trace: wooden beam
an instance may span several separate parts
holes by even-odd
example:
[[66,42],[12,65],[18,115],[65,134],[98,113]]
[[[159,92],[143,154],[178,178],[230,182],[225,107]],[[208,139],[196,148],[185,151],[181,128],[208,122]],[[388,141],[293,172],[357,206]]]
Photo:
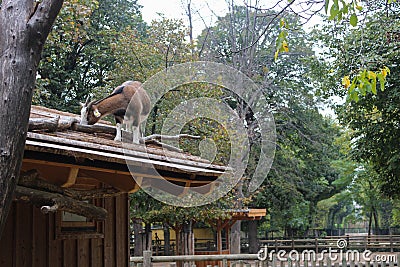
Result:
[[[196,172],[200,175],[206,175],[211,176],[220,175],[224,173],[224,172],[213,170],[207,168],[190,166],[185,164],[162,161],[146,158],[140,158],[134,157],[127,155],[123,155],[100,151],[94,151],[89,149],[83,148],[64,146],[66,145],[60,145],[27,140],[26,142],[26,146],[28,150],[65,155],[69,155],[73,154],[78,157],[95,159],[108,162],[106,161],[114,162],[122,164],[126,164],[142,166],[150,165],[151,166],[157,166],[157,168],[164,167],[172,171],[178,171],[178,169],[180,173],[186,173]],[[189,160],[187,163],[191,163]]]
[[105,133],[115,135],[116,133],[116,128],[113,126],[104,125],[100,124],[90,125],[83,125],[76,123],[72,125],[71,129],[75,131],[78,131],[88,133]]
[[118,190],[114,188],[101,188],[89,190],[77,190],[69,188],[63,188],[48,182],[44,180],[39,177],[39,173],[35,170],[30,170],[20,174],[18,185],[28,188],[59,194],[64,196],[73,198],[77,200],[88,200],[98,198],[114,197],[123,193]]
[[74,118],[60,119],[59,115],[55,116],[57,117],[47,118],[31,118],[29,119],[28,128],[29,131],[38,130],[46,131],[50,132],[54,132],[58,130],[63,130],[71,128],[72,125],[78,122],[78,119]]
[[127,193],[134,193],[138,191],[141,187],[142,186],[143,176],[139,176],[135,178],[135,187],[131,190]]
[[79,168],[77,167],[71,167],[68,175],[67,180],[62,186],[63,187],[70,187],[76,183],[76,179],[79,171]]
[[141,139],[145,141],[154,140],[168,140],[179,141],[179,140],[184,138],[193,139],[201,139],[201,136],[197,136],[186,134],[181,134],[173,136],[167,135],[153,134],[143,138]]
[[[105,140],[111,142],[114,145],[109,145],[89,142],[77,140],[70,139],[47,135],[38,133],[28,132],[27,136],[29,140],[30,139],[34,139],[54,143],[63,144],[69,146],[77,146],[94,150],[92,153],[96,151],[105,151],[123,155],[132,156],[139,158],[151,159],[155,159],[161,161],[165,161],[165,153],[159,149],[135,145],[133,144],[123,144],[123,149],[121,143],[119,143],[119,146],[115,146],[115,142],[109,140]],[[169,162],[178,163],[183,165],[188,164],[192,166],[202,167],[216,170],[225,171],[231,171],[230,167],[218,165],[209,164],[211,163],[207,160],[185,154],[174,153],[168,157]]]
[[60,116],[56,116],[58,117],[50,118],[31,118],[29,119],[28,128],[29,131],[36,130],[46,130],[51,132],[55,132],[57,129]]
[[179,197],[181,197],[187,194],[190,188],[191,182],[192,181],[186,181],[185,186],[181,194],[179,194]]
[[107,217],[107,211],[104,209],[83,201],[78,201],[69,197],[64,196],[60,194],[47,192],[21,186],[17,186],[14,196],[15,200],[19,200],[29,202],[38,207],[41,208],[42,212],[53,212],[57,210],[61,210],[69,212],[86,217],[90,219],[97,220],[105,220]]
[[[119,171],[110,169],[95,167],[81,165],[77,165],[65,163],[55,162],[50,161],[33,159],[29,159],[25,158],[23,162],[31,163],[35,164],[48,165],[63,167],[72,168],[79,166],[80,170],[85,170],[101,172],[113,174],[117,174],[129,176],[134,176],[146,178],[151,178],[160,179],[159,175],[146,174],[146,172],[145,171],[141,173],[137,172]],[[186,182],[188,179],[172,177],[168,176],[162,176],[163,179],[171,181],[182,182]],[[202,184],[207,184],[212,182],[211,180],[209,181],[200,181],[192,180],[191,183]]]

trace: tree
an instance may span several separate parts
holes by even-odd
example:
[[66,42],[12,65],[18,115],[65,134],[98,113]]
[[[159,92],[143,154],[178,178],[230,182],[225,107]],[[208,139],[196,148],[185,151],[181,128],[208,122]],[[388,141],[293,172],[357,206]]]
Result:
[[39,65],[37,87],[34,97],[34,103],[48,107],[78,113],[80,108],[79,102],[84,102],[89,94],[103,97],[112,90],[109,86],[108,91],[104,88],[110,85],[110,74],[115,68],[116,57],[113,52],[115,48],[120,45],[118,41],[123,31],[133,28],[141,35],[145,32],[146,25],[142,20],[140,14],[140,7],[135,0],[125,1],[114,0],[102,1],[77,0],[66,2],[64,7],[57,19],[43,51],[43,59]]
[[[326,89],[321,91],[327,95],[335,95],[348,98],[346,103],[337,106],[336,110],[341,122],[352,130],[353,148],[350,153],[357,162],[365,162],[377,172],[381,191],[391,198],[400,198],[400,185],[399,181],[400,169],[399,145],[400,135],[398,130],[399,120],[398,116],[400,99],[399,86],[399,53],[398,46],[399,42],[398,33],[400,21],[397,15],[399,11],[399,2],[389,4],[385,1],[367,5],[365,21],[356,28],[350,29],[341,23],[333,27],[328,27],[322,30],[329,33],[322,36],[317,33],[328,49],[322,57],[329,58],[329,62],[320,58],[317,64],[319,77],[318,82]],[[360,85],[354,88],[339,85],[339,82],[331,77],[343,77],[350,74],[357,76],[361,72],[368,80],[364,86],[374,82],[374,74],[369,72],[368,69],[379,71],[382,77],[386,76],[386,85],[384,90],[370,91],[366,90]],[[355,98],[353,93],[356,88],[359,92]],[[385,67],[390,69],[389,76]],[[326,70],[321,72],[322,67]]]
[[44,0],[40,2],[3,0],[1,4],[0,17],[0,94],[2,98],[0,102],[0,167],[1,171],[0,176],[0,234],[3,230],[19,175],[26,137],[31,104],[37,69],[43,47],[52,25],[63,4],[63,0]]
[[[249,6],[231,6],[231,12],[217,20],[216,24],[205,30],[199,38],[199,49],[202,58],[217,60],[237,68],[253,79],[261,88],[263,97],[265,97],[271,111],[274,115],[277,133],[277,149],[271,171],[258,193],[253,195],[253,201],[250,205],[266,207],[271,215],[273,227],[286,230],[287,235],[307,234],[307,230],[312,226],[315,219],[317,202],[331,196],[344,187],[335,186],[334,181],[339,178],[339,173],[330,163],[339,156],[334,140],[339,134],[339,127],[331,120],[323,117],[317,110],[322,100],[315,96],[309,75],[310,66],[305,60],[313,55],[307,34],[302,30],[299,17],[289,13],[260,9]],[[238,101],[234,95],[230,95],[230,104],[246,121],[252,149],[246,174],[250,178],[257,162],[260,144],[256,115],[248,112],[246,104]],[[281,34],[282,24],[287,25],[287,41],[290,47],[289,52],[282,52],[275,60],[276,42]],[[248,194],[244,185],[243,194]]]

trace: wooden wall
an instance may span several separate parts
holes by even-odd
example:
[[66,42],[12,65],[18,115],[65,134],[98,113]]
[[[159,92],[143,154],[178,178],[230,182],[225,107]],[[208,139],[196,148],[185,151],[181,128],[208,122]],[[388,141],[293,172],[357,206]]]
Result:
[[10,211],[5,229],[0,240],[0,267],[56,267],[60,266],[71,267],[115,267],[125,267],[129,266],[129,228],[128,213],[129,209],[128,195],[124,194],[114,198],[109,198],[104,200],[104,208],[108,210],[108,218],[103,224],[104,238],[89,238],[69,239],[55,239],[56,227],[56,216],[52,214],[45,215],[41,213],[39,209],[28,203],[18,202],[14,202]]

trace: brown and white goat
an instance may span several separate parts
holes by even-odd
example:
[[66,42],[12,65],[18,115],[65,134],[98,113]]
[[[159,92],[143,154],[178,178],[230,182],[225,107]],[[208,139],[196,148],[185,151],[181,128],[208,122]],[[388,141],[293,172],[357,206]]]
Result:
[[115,88],[113,92],[108,96],[100,100],[89,102],[88,98],[85,104],[81,103],[82,107],[81,112],[81,124],[86,125],[92,125],[99,121],[103,117],[109,114],[113,114],[116,121],[117,132],[114,140],[121,141],[121,128],[125,116],[129,121],[125,121],[128,130],[132,130],[133,136],[133,143],[139,144],[140,129],[140,125],[147,117],[150,111],[150,98],[143,88],[141,83],[136,81],[128,81]]

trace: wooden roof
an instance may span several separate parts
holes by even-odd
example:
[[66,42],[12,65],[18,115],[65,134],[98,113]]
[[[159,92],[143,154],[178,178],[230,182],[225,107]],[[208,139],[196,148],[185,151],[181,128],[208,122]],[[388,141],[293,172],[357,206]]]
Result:
[[232,219],[237,220],[259,220],[263,217],[266,216],[266,209],[260,208],[249,208],[251,209],[235,210],[231,213],[233,213]]
[[[225,171],[226,167],[213,164],[201,158],[184,153],[166,150],[156,146],[128,144],[123,144],[113,140],[114,134],[101,132],[89,133],[80,131],[77,127],[80,119],[78,115],[59,111],[38,106],[32,106],[30,119],[57,119],[59,127],[51,131],[32,128],[28,131],[22,170],[37,169],[44,178],[65,187],[71,186],[78,183],[87,184],[90,180],[108,184],[124,192],[136,192],[139,188],[137,181],[143,181],[142,186],[151,186],[152,179],[160,179],[160,174],[167,181],[188,187],[196,187],[207,185],[211,188],[211,182],[215,180]],[[109,122],[102,121],[96,126],[111,126]],[[129,170],[127,166],[127,161],[133,167]],[[158,173],[153,172],[155,168]],[[136,179],[132,177],[132,173]]]

